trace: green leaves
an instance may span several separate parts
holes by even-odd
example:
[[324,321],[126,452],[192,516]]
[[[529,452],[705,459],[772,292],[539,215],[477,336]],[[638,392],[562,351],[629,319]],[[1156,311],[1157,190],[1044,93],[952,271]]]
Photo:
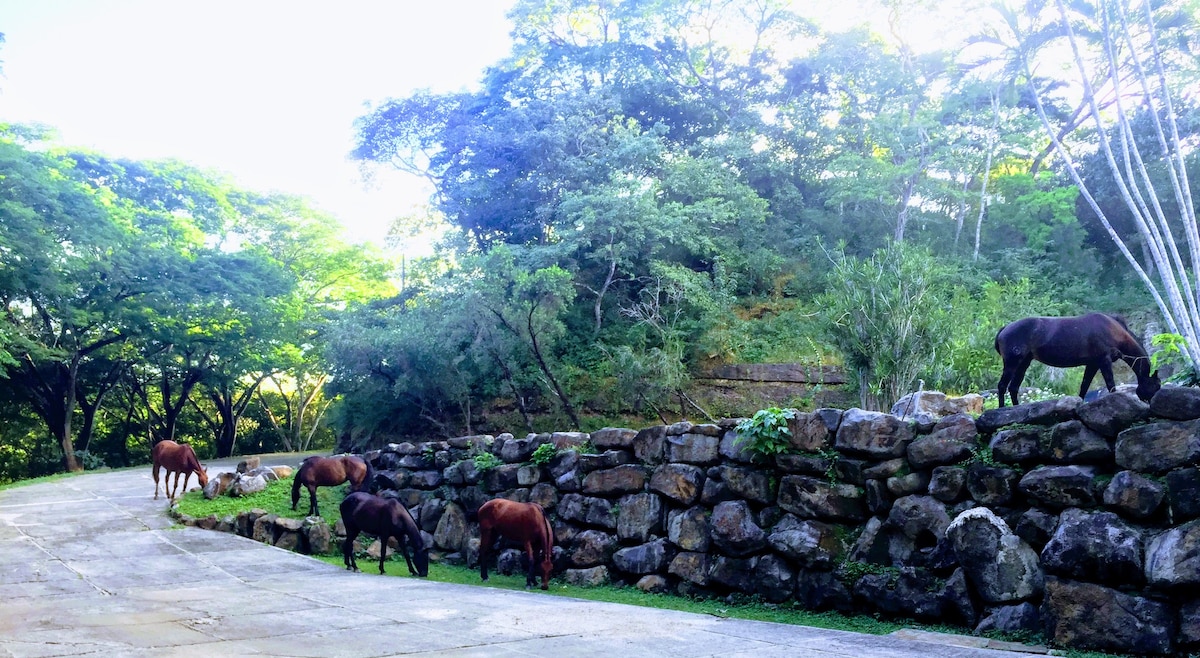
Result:
[[750,418],[744,420],[737,425],[738,444],[763,457],[769,457],[791,451],[791,431],[788,426],[788,421],[796,417],[797,410],[772,407],[758,411]]

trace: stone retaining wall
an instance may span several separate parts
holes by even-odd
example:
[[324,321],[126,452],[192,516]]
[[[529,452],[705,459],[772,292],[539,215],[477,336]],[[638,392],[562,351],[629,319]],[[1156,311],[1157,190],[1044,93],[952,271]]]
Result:
[[[1127,393],[1110,394],[1088,403],[1073,397],[994,410],[917,421],[859,409],[801,412],[790,423],[794,451],[764,462],[738,445],[734,418],[715,424],[680,423],[636,430],[608,428],[597,432],[459,437],[448,441],[394,444],[366,455],[377,471],[374,484],[381,495],[397,497],[410,507],[443,559],[473,563],[479,547],[474,511],[493,496],[540,503],[551,515],[557,540],[555,559],[557,575],[577,584],[618,580],[648,590],[709,597],[746,592],[768,601],[961,625],[978,630],[1043,631],[1051,643],[1074,648],[1163,655],[1200,647],[1200,390],[1166,387],[1148,405]],[[237,530],[275,543],[284,535],[261,515]],[[559,451],[546,465],[531,463],[535,449],[549,442]],[[300,523],[295,542],[316,547],[324,540]],[[492,454],[500,465],[480,471],[474,456]],[[511,569],[516,557],[502,554]]]

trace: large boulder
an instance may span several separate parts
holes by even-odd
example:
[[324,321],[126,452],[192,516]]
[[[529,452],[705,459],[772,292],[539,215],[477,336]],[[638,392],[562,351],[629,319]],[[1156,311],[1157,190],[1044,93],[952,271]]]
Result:
[[831,447],[837,430],[840,424],[843,414],[841,410],[825,408],[808,413],[798,413],[788,421],[788,426],[791,432],[791,444],[797,450],[808,452],[821,452]]
[[967,469],[967,488],[971,498],[982,505],[995,506],[1004,506],[1012,502],[1020,473],[1012,468],[993,466],[980,462],[974,462]]
[[1140,520],[1148,518],[1158,510],[1166,496],[1166,491],[1161,483],[1135,472],[1126,470],[1116,474],[1103,492],[1103,501],[1105,506],[1131,519]]
[[447,503],[444,508],[435,530],[434,539],[436,546],[449,551],[462,551],[468,536],[468,526],[465,512],[457,503]]
[[976,419],[976,426],[981,433],[990,434],[1003,427],[1016,424],[1029,425],[1051,425],[1075,418],[1077,409],[1083,402],[1081,398],[1073,396],[1052,400],[1002,407],[985,411]]
[[759,471],[747,468],[728,466],[719,466],[709,470],[710,475],[715,474],[718,479],[727,486],[733,496],[761,504],[768,504],[774,502],[775,498],[769,476]]
[[1091,466],[1066,465],[1041,467],[1031,470],[1022,477],[1018,485],[1019,490],[1028,498],[1052,509],[1063,509],[1069,507],[1092,506],[1096,504],[1097,496],[1093,486],[1097,473],[1096,468]]
[[1118,585],[1140,586],[1144,581],[1142,532],[1122,520],[1112,512],[1083,510],[1072,508],[1062,512],[1056,532],[1041,552],[1041,563],[1047,573],[1066,578]]
[[652,542],[632,547],[619,549],[613,555],[613,565],[618,569],[626,573],[638,575],[654,573],[663,569],[669,562],[672,556],[672,550],[665,539],[659,539]]
[[956,414],[943,419],[936,424],[931,434],[917,439],[910,444],[907,451],[908,460],[914,469],[927,469],[935,466],[959,463],[970,456],[976,434],[974,422],[970,417],[962,414]]
[[611,496],[642,491],[647,479],[644,467],[637,465],[627,464],[604,470],[591,471],[583,480],[583,493],[588,495]]
[[1049,445],[1045,456],[1054,463],[1069,464],[1099,464],[1109,462],[1112,458],[1113,450],[1106,438],[1077,420],[1070,420],[1054,426],[1051,431]]
[[651,535],[661,533],[663,523],[664,509],[660,497],[652,493],[638,493],[623,496],[619,502],[619,509],[617,523],[617,533],[619,538],[624,541],[632,540],[642,542],[648,541]]
[[716,463],[719,457],[720,437],[691,432],[679,435],[668,434],[666,438],[666,457],[669,462],[709,465]]
[[578,568],[587,568],[607,564],[617,549],[617,538],[613,535],[597,530],[584,530],[575,536],[574,545],[570,553],[570,560],[572,565]]
[[702,586],[707,586],[711,567],[711,558],[707,552],[679,552],[671,561],[668,567],[668,573],[681,579]]
[[768,543],[773,550],[805,568],[821,568],[828,569],[833,567],[844,548],[835,526],[817,521],[799,519],[792,515],[788,515],[773,527],[768,537]]
[[1163,418],[1183,421],[1200,419],[1200,389],[1189,387],[1168,386],[1161,389],[1150,401],[1149,410],[1152,415]]
[[853,408],[846,411],[843,415],[835,437],[835,447],[842,452],[863,457],[877,459],[887,459],[904,455],[915,434],[912,424],[893,415]]
[[960,414],[970,414],[977,415],[983,412],[983,397],[977,394],[970,394],[960,397],[952,397],[938,391],[919,391],[904,396],[893,405],[890,411],[891,415],[921,422],[932,422],[940,418]]
[[614,428],[608,427],[597,431],[590,433],[590,439],[594,446],[600,449],[632,449],[633,442],[637,435],[635,430],[624,428]]
[[726,501],[715,506],[710,521],[710,529],[712,542],[719,551],[731,556],[744,556],[762,550],[767,544],[767,535],[756,523],[748,504],[744,501]]
[[782,478],[779,485],[778,506],[802,518],[855,522],[865,520],[868,516],[863,489],[851,485],[830,483],[826,480],[800,475],[790,475]]
[[1077,414],[1082,423],[1096,432],[1106,437],[1116,437],[1119,432],[1148,418],[1150,414],[1150,405],[1137,398],[1136,395],[1122,392],[1103,395],[1092,401],[1086,402],[1077,408]]
[[755,593],[771,603],[780,603],[792,597],[796,584],[796,571],[782,558],[775,555],[768,554],[760,557],[754,567]]
[[667,529],[667,536],[670,541],[684,551],[708,552],[710,544],[710,512],[703,507],[698,506],[683,510],[670,512],[668,516]]
[[1046,594],[1041,611],[1048,638],[1056,644],[1079,650],[1095,650],[1120,653],[1165,655],[1171,653],[1175,615],[1168,605],[1135,595],[1123,593],[1100,585],[1059,579],[1051,577],[1046,581]]
[[1200,521],[1192,521],[1183,525],[1172,528],[1150,540],[1145,550],[1145,571],[1146,581],[1152,586],[1163,589],[1194,588],[1200,584]]
[[993,456],[997,461],[1007,464],[1014,464],[1025,465],[1037,462],[1042,458],[1042,436],[1048,429],[1026,426],[998,430],[992,437],[989,444]]
[[650,479],[649,490],[662,494],[681,505],[688,506],[695,502],[701,493],[704,480],[704,471],[697,466],[686,464],[666,464],[656,468]]
[[1200,420],[1159,422],[1133,427],[1118,433],[1114,456],[1117,465],[1123,468],[1144,473],[1161,474],[1176,468],[1193,465],[1200,460]]
[[987,508],[978,507],[960,513],[947,528],[946,536],[968,580],[981,599],[988,604],[1014,603],[1035,598],[1042,591],[1044,580],[1037,553],[1027,544],[1011,531],[1006,523]]

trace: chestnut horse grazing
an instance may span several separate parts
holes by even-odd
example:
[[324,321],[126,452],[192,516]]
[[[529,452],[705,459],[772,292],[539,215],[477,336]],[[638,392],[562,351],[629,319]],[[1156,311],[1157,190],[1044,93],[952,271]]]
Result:
[[1121,317],[1100,313],[1091,313],[1075,317],[1029,317],[1008,324],[998,332],[994,345],[1004,364],[998,387],[1000,408],[1004,406],[1006,392],[1010,394],[1013,405],[1017,405],[1019,389],[1028,368],[1034,359],[1051,366],[1062,368],[1080,366],[1085,367],[1079,396],[1085,395],[1097,371],[1101,373],[1109,391],[1115,388],[1111,364],[1119,359],[1125,361],[1137,376],[1137,397],[1148,402],[1161,386],[1157,371],[1151,374],[1149,356]]
[[[160,469],[165,469],[166,475],[163,484],[163,488],[169,499],[174,499],[175,493],[178,489],[180,473],[184,475],[183,491],[186,493],[188,482],[192,473],[196,473],[201,487],[206,486],[208,482],[208,477],[206,472],[196,456],[192,446],[185,444],[181,444],[171,440],[161,440],[152,447],[152,474],[155,484],[155,492],[154,499],[158,498],[159,479]],[[175,474],[174,487],[170,486],[171,473]]]
[[[364,492],[349,493],[339,506],[341,517],[346,530],[346,536],[343,546],[344,562],[348,570],[359,571],[353,549],[354,540],[362,532],[375,536],[381,543],[379,573],[385,575],[384,562],[390,537],[395,537],[406,561],[411,575],[428,576],[429,552],[418,527],[405,507],[398,500],[380,497]],[[411,543],[414,554],[411,558],[408,548]]]
[[[552,552],[554,541],[553,531],[542,507],[535,503],[524,503],[501,499],[494,499],[486,502],[477,510],[480,527],[480,567],[482,580],[488,580],[488,558],[496,539],[500,537],[522,545],[529,561],[526,588],[535,586],[535,566],[540,566],[542,578],[541,590],[547,590],[552,568]],[[541,561],[537,560],[535,552],[541,552]]]
[[369,466],[365,460],[355,455],[339,455],[331,457],[312,456],[305,459],[294,476],[292,488],[292,510],[296,509],[300,494],[299,490],[302,485],[308,489],[310,496],[310,505],[309,516],[319,515],[316,493],[317,486],[335,486],[350,481],[352,491],[361,491],[368,484]]

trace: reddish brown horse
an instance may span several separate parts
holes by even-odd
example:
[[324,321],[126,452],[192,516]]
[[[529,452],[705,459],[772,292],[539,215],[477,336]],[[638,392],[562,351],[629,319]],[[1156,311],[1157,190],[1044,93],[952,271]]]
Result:
[[294,476],[292,488],[292,510],[296,509],[300,494],[300,486],[306,487],[310,495],[310,509],[307,515],[314,516],[319,515],[316,493],[317,486],[335,486],[350,481],[352,491],[361,491],[368,482],[369,467],[366,461],[356,455],[339,455],[331,457],[312,456],[305,459]]
[[1136,395],[1146,402],[1161,388],[1157,372],[1151,373],[1147,353],[1121,317],[1100,313],[1090,313],[1075,317],[1029,317],[1008,324],[998,332],[994,344],[1003,361],[1003,370],[998,386],[1000,407],[1005,406],[1005,394],[1009,392],[1013,404],[1017,406],[1019,389],[1028,368],[1034,359],[1051,366],[1062,368],[1080,366],[1085,367],[1079,396],[1084,397],[1097,371],[1101,372],[1108,390],[1112,391],[1115,386],[1111,364],[1119,359],[1125,361],[1137,376]]
[[[208,476],[191,446],[186,444],[181,444],[171,440],[161,440],[152,447],[152,474],[155,484],[155,494],[153,498],[158,499],[159,479],[160,469],[165,469],[166,475],[163,484],[163,488],[169,499],[174,499],[179,483],[180,474],[184,475],[183,491],[186,492],[189,480],[193,472],[197,474],[200,487],[207,485],[208,481]],[[170,483],[171,473],[175,474],[174,487]]]
[[[353,544],[356,537],[363,532],[375,536],[381,543],[379,570],[385,575],[384,566],[389,538],[395,537],[412,575],[427,576],[429,563],[428,550],[418,527],[407,510],[398,500],[380,497],[364,492],[349,493],[339,507],[346,535],[343,545],[344,562],[348,570],[359,571],[353,549]],[[409,544],[413,549],[414,555],[410,557]]]
[[[487,581],[488,558],[496,539],[502,537],[512,542],[522,545],[529,562],[526,587],[532,587],[535,583],[535,567],[540,566],[542,580],[541,589],[546,590],[553,567],[552,552],[554,541],[553,531],[542,507],[535,503],[524,503],[501,499],[494,499],[486,502],[477,510],[480,527],[480,566],[482,580]],[[541,555],[540,563],[536,555],[539,551]]]

